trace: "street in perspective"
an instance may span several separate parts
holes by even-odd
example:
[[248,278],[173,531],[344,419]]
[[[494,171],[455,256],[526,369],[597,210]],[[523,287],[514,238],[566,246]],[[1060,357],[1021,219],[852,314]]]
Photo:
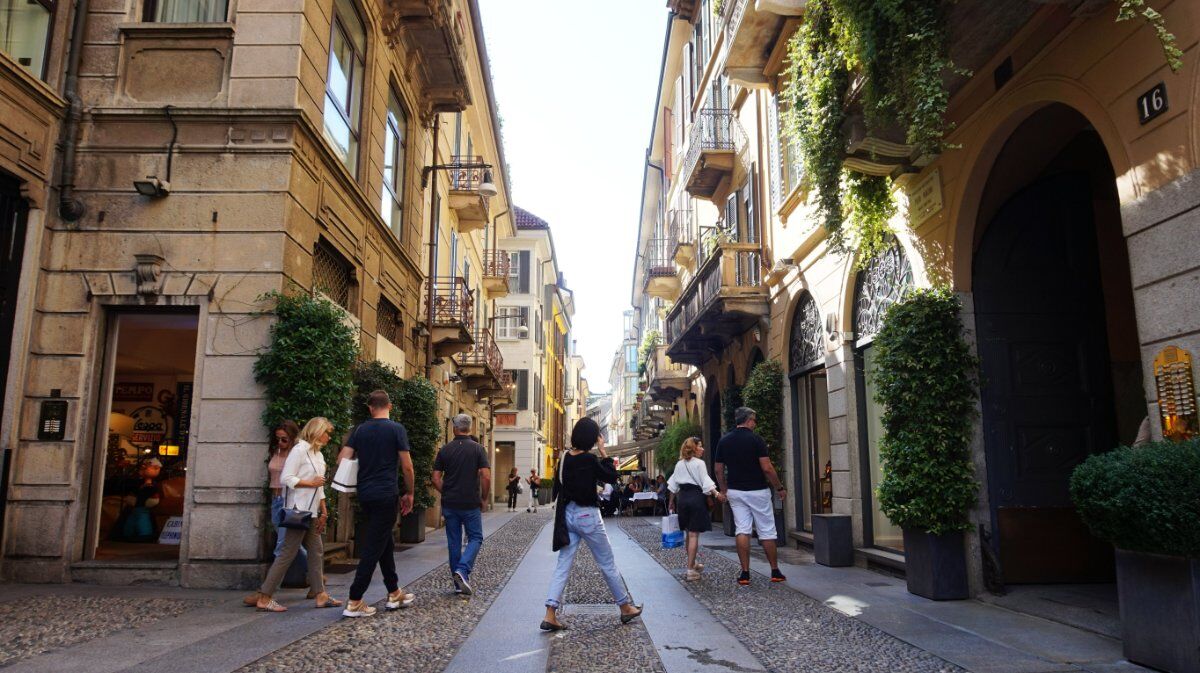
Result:
[[1200,0],[248,0],[0,0],[0,673],[1152,673],[1200,673],[1200,253]]

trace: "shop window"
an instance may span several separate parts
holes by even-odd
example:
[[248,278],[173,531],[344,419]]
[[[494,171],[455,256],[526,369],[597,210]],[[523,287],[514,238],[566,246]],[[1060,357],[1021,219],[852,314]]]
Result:
[[363,24],[349,0],[335,0],[330,43],[329,61],[324,110],[324,134],[339,158],[353,175],[357,176],[360,118],[363,89],[366,37]]
[[385,154],[384,159],[381,215],[389,227],[398,238],[402,238],[403,200],[406,159],[407,127],[407,115],[398,95],[392,90],[389,96],[384,135]]
[[143,7],[143,21],[149,22],[172,23],[213,23],[227,21],[228,0],[145,0]]
[[50,22],[56,4],[50,0],[0,0],[0,49],[35,77],[44,78],[46,57],[48,49]]
[[792,390],[793,444],[793,463],[799,467],[795,479],[797,496],[795,500],[799,522],[804,530],[812,530],[812,514],[832,513],[832,470],[829,433],[828,388],[824,367],[825,343],[818,309],[815,300],[805,291],[798,300],[791,326],[789,345],[789,367]]
[[107,417],[105,442],[96,448],[103,456],[96,461],[103,473],[95,483],[102,484],[98,513],[92,528],[94,557],[98,560],[120,561],[124,559],[177,560],[182,534],[193,400],[196,396],[194,377],[199,315],[191,313],[146,313],[114,314],[108,338],[116,342],[115,355],[101,401]]
[[398,308],[386,299],[381,298],[377,312],[377,335],[397,346],[402,346],[401,342],[403,335],[401,314]]
[[353,283],[353,268],[347,261],[326,242],[322,241],[315,247],[313,258],[313,287],[347,310],[350,310],[351,287]]

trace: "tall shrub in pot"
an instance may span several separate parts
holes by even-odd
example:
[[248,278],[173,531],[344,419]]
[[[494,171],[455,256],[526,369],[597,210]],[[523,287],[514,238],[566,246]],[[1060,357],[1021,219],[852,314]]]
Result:
[[1181,442],[1158,442],[1138,447],[1125,447],[1090,457],[1073,472],[1069,491],[1081,518],[1096,536],[1113,543],[1116,548],[1116,567],[1124,652],[1128,660],[1172,673],[1200,673],[1200,439]]
[[879,450],[883,473],[877,496],[883,513],[904,531],[908,591],[935,600],[959,599],[968,597],[964,532],[971,527],[966,514],[975,501],[977,489],[969,454],[972,420],[975,412],[977,362],[963,336],[960,319],[961,301],[948,289],[919,289],[887,310],[883,326],[872,345],[877,363],[871,373],[877,385],[876,401],[883,406],[882,422],[884,431]]

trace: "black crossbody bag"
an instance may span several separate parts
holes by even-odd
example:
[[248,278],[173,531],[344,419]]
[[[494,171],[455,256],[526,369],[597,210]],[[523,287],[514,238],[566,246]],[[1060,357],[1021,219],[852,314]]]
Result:
[[[279,526],[285,528],[303,530],[309,530],[312,525],[313,515],[311,508],[315,501],[319,492],[317,487],[310,502],[309,508],[304,510],[295,507],[289,508],[284,508],[281,510]],[[284,502],[286,503],[287,488],[285,485],[284,496]],[[316,472],[315,467],[312,463],[311,456],[307,456],[314,469],[314,473]]]

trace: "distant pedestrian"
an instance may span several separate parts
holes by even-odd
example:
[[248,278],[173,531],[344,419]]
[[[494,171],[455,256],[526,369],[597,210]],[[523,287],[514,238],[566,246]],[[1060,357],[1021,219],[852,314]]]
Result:
[[699,580],[704,566],[697,559],[700,534],[711,530],[711,520],[707,496],[714,496],[723,503],[725,498],[709,475],[706,464],[703,460],[704,448],[700,437],[691,437],[685,441],[680,449],[680,457],[667,484],[670,495],[669,510],[678,514],[680,530],[684,531],[686,536],[687,567],[685,577],[689,581]]
[[[642,615],[642,606],[635,604],[616,566],[612,549],[597,504],[597,482],[613,484],[617,478],[617,471],[607,458],[597,422],[589,418],[582,418],[574,426],[571,437],[572,449],[562,455],[554,485],[554,496],[557,503],[553,536],[553,550],[559,552],[556,568],[549,589],[545,617],[540,626],[543,631],[558,631],[567,628],[556,618],[580,540],[586,542],[620,610],[620,622],[627,623]],[[596,446],[599,458],[590,451]]]
[[[416,597],[400,587],[395,565],[392,531],[397,519],[397,504],[401,516],[412,512],[415,490],[413,469],[407,432],[402,424],[390,420],[392,405],[387,392],[377,389],[369,395],[367,403],[371,418],[355,427],[337,460],[356,457],[359,464],[357,486],[359,508],[365,520],[362,526],[361,557],[349,594],[350,602],[342,613],[348,617],[367,617],[376,614],[376,609],[366,604],[362,599],[377,565],[380,569],[388,592],[385,607],[390,610],[408,607]],[[400,495],[397,479],[397,473],[402,474],[405,488],[404,496]]]
[[530,503],[526,511],[536,513],[538,504],[539,492],[541,485],[540,477],[535,469],[531,469],[527,482],[529,486],[530,498]]
[[286,488],[282,509],[296,509],[310,511],[313,517],[308,528],[285,528],[283,547],[271,565],[259,590],[256,606],[259,611],[282,612],[288,610],[273,599],[287,570],[303,545],[308,554],[308,580],[318,608],[342,606],[342,602],[332,598],[326,593],[323,581],[323,545],[322,538],[328,518],[324,491],[326,464],[320,449],[329,441],[333,426],[325,417],[315,417],[307,422],[300,434],[297,443],[291,450],[281,471],[280,482]]
[[[486,450],[471,436],[472,420],[469,415],[459,414],[452,420],[454,439],[440,449],[434,461],[432,479],[434,488],[442,494],[442,513],[445,520],[449,563],[456,594],[471,595],[473,590],[468,581],[483,542],[482,511],[491,488],[490,468]],[[464,528],[468,543],[463,547]]]
[[718,443],[714,458],[714,470],[721,493],[727,497],[733,514],[736,531],[736,545],[742,571],[736,581],[741,585],[750,585],[749,561],[750,539],[752,531],[756,531],[772,571],[771,582],[782,582],[787,580],[778,567],[776,543],[777,535],[771,489],[773,488],[782,500],[786,498],[786,492],[770,459],[767,444],[752,431],[756,425],[756,415],[753,409],[740,406],[735,412],[736,428],[723,436]]
[[515,512],[517,507],[518,497],[520,490],[521,478],[517,468],[513,467],[510,471],[507,481],[506,488],[508,496],[507,507],[509,512]]

